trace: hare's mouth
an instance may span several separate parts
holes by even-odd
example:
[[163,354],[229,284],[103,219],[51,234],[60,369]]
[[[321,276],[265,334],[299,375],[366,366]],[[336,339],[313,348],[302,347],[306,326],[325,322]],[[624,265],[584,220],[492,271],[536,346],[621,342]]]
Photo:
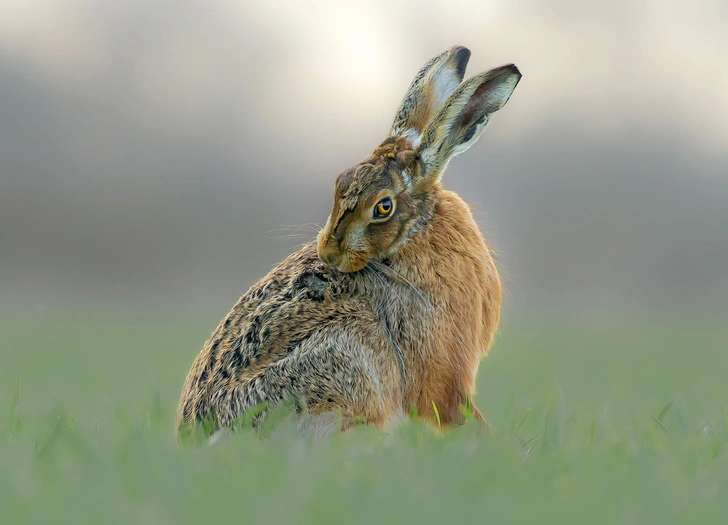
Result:
[[347,251],[342,254],[342,258],[337,266],[337,269],[345,273],[357,272],[365,268],[369,261],[369,257],[367,253],[363,251]]

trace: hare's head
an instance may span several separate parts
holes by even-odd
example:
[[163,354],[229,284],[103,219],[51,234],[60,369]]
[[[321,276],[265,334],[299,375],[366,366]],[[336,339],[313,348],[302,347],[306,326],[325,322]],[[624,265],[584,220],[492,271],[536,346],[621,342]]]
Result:
[[336,180],[333,208],[325,226],[318,236],[318,254],[323,262],[344,272],[363,270],[370,260],[384,258],[392,254],[409,239],[431,216],[434,206],[434,194],[444,169],[451,158],[469,148],[479,137],[492,114],[504,106],[522,76],[514,65],[505,65],[461,82],[471,53],[465,47],[454,47],[427,62],[416,76],[398,111],[389,136],[365,161],[343,172]]

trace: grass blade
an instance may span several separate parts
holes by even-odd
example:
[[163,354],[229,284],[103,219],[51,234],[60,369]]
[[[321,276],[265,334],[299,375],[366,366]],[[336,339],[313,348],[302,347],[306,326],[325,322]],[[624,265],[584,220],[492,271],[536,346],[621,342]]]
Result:
[[668,403],[662,408],[657,417],[657,418],[660,422],[664,421],[665,416],[666,416],[673,404],[674,400]]
[[437,407],[434,401],[432,401],[433,410],[434,410],[438,427],[439,428],[441,429],[442,428],[441,423],[439,412]]

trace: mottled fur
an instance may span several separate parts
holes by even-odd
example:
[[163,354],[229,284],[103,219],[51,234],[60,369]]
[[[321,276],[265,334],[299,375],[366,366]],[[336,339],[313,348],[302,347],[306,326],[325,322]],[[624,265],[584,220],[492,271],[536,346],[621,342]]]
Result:
[[[178,409],[177,426],[181,428],[205,418],[213,418],[217,428],[225,428],[239,415],[264,402],[269,406],[290,399],[313,417],[311,425],[318,433],[323,421],[339,421],[330,415],[340,410],[343,430],[363,420],[382,429],[416,406],[419,416],[435,421],[434,402],[443,426],[462,421],[460,406],[473,397],[478,364],[491,345],[500,316],[501,286],[497,268],[467,205],[454,193],[441,188],[439,179],[449,159],[475,142],[490,114],[504,105],[521,76],[515,66],[504,66],[461,83],[470,52],[457,46],[429,61],[416,77],[395,118],[391,134],[365,161],[341,174],[336,181],[334,204],[327,223],[314,243],[306,244],[249,289],[220,323],[193,364],[185,383]],[[394,210],[387,219],[376,219],[372,210],[382,198],[392,199]]]

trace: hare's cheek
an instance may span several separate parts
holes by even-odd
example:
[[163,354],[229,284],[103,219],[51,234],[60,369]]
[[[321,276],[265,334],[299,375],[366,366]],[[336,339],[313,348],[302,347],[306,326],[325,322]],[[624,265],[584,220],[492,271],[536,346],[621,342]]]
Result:
[[364,223],[358,221],[351,224],[346,234],[345,246],[346,250],[357,252],[368,251],[369,244],[367,237],[366,226]]
[[369,251],[372,255],[378,255],[388,251],[397,238],[398,221],[392,220],[386,223],[380,224],[372,224],[369,231],[368,236],[370,246]]

